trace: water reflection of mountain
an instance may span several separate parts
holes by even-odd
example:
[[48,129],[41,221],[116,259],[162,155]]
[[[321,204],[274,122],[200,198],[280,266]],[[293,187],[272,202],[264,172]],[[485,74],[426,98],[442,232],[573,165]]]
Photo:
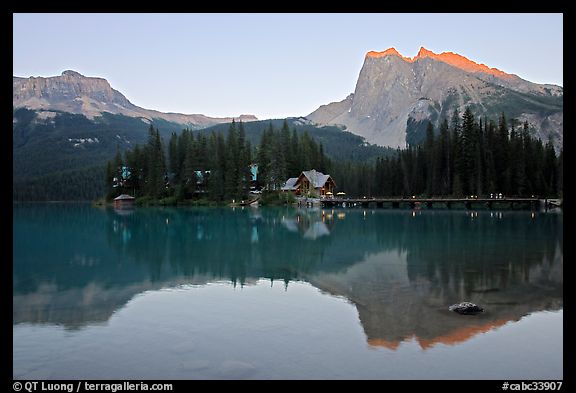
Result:
[[[149,290],[182,284],[201,284],[224,280],[241,286],[262,278],[285,281],[304,280],[331,294],[345,296],[356,306],[369,343],[395,348],[404,340],[416,337],[423,349],[442,341],[448,344],[464,340],[473,335],[535,311],[562,308],[562,216],[541,214],[534,218],[525,212],[504,212],[503,217],[485,212],[476,215],[463,212],[430,212],[350,210],[237,209],[137,209],[133,214],[121,215],[112,210],[99,210],[84,206],[55,206],[14,208],[14,323],[53,323],[72,328],[105,321],[136,294]],[[464,299],[480,302],[489,311],[471,319],[446,312],[446,306]]]
[[[524,269],[496,264],[482,272],[470,270],[464,276],[443,281],[441,277],[445,272],[430,276],[426,274],[427,267],[425,261],[411,260],[408,253],[383,252],[367,256],[365,260],[350,267],[345,272],[321,274],[308,278],[313,285],[329,293],[345,297],[355,304],[369,344],[395,349],[404,341],[415,339],[424,350],[439,343],[450,345],[465,341],[475,335],[501,326],[510,321],[515,321],[532,312],[544,310],[556,310],[562,308],[562,252],[558,249],[552,260],[545,259],[541,264]],[[473,317],[461,316],[447,310],[447,305],[467,299],[486,307],[485,313]],[[415,274],[409,279],[408,270]]]

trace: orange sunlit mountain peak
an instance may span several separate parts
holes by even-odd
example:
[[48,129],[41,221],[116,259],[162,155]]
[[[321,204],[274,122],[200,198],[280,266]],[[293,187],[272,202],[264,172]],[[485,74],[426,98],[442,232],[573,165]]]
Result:
[[397,56],[406,61],[411,63],[419,59],[430,58],[443,62],[468,72],[481,72],[499,77],[510,78],[514,76],[504,72],[496,68],[492,68],[485,65],[477,63],[459,54],[451,52],[443,52],[438,54],[431,51],[422,46],[419,50],[417,55],[412,58],[406,57],[401,54],[393,47],[390,48],[382,52],[371,51],[366,54],[366,57],[375,58],[380,58],[392,55]]
[[385,57],[390,55],[394,55],[399,57],[406,61],[411,62],[413,61],[409,58],[405,57],[398,52],[394,47],[391,47],[381,52],[373,51],[369,51],[366,55],[366,57],[373,58],[380,58]]
[[419,51],[415,59],[418,58],[423,58],[432,55],[434,55],[435,54],[431,51],[422,46],[423,47],[420,47]]

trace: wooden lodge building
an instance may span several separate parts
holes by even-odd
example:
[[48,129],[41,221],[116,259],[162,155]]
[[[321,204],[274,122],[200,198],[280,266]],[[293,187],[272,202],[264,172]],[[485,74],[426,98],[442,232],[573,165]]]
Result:
[[298,196],[308,196],[311,192],[321,197],[328,195],[332,195],[336,185],[330,175],[312,169],[308,171],[304,171],[297,177],[288,179],[281,189],[283,192],[291,192]]

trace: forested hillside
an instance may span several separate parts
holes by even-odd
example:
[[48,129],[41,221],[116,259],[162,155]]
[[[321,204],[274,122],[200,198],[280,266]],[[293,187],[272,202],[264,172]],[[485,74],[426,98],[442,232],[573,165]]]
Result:
[[[105,194],[103,175],[106,162],[114,157],[117,151],[121,153],[138,145],[147,144],[150,122],[144,119],[106,113],[99,117],[89,119],[82,115],[60,112],[34,111],[22,108],[13,112],[13,200],[92,200]],[[362,137],[343,131],[336,127],[318,127],[305,123],[298,119],[286,119],[290,130],[300,136],[306,133],[318,143],[322,145],[327,156],[356,162],[373,161],[379,156],[391,154],[394,150],[366,144]],[[255,147],[264,131],[271,126],[277,129],[282,127],[284,119],[243,123],[247,140]],[[152,124],[158,131],[166,150],[171,133],[181,134],[182,130],[179,124],[157,119]],[[229,123],[202,130],[191,131],[195,136],[216,133],[226,133],[229,127]],[[100,177],[95,173],[101,173]]]
[[[131,193],[137,197],[146,197],[156,200],[170,198],[170,203],[200,198],[218,202],[225,202],[247,198],[251,186],[263,190],[278,190],[289,177],[297,177],[303,170],[315,169],[332,176],[339,190],[350,196],[452,196],[502,194],[510,196],[561,196],[563,187],[563,150],[557,156],[551,141],[545,145],[538,139],[532,136],[527,122],[519,129],[513,120],[510,127],[504,113],[498,120],[476,119],[468,107],[462,117],[455,111],[450,123],[445,119],[441,124],[439,132],[435,134],[432,124],[428,124],[425,142],[402,150],[398,149],[394,155],[378,157],[375,161],[359,162],[327,156],[323,143],[318,143],[306,132],[299,134],[284,121],[281,128],[276,130],[271,122],[263,132],[255,150],[247,137],[244,124],[230,124],[225,138],[224,132],[199,133],[195,136],[187,130],[180,134],[171,134],[167,156],[158,131],[151,126],[147,145],[126,152],[124,157],[119,153],[107,166],[108,200],[122,193]],[[256,184],[251,184],[250,163],[258,164],[258,178]]]

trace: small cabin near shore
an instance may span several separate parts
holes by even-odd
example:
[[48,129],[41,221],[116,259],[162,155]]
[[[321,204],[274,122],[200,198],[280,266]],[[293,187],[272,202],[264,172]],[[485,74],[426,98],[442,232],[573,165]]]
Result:
[[133,208],[135,204],[135,198],[129,195],[125,194],[121,194],[113,200],[114,206],[114,208]]
[[330,175],[312,169],[309,171],[304,171],[296,178],[289,178],[281,189],[283,192],[291,192],[298,196],[307,196],[310,194],[315,194],[318,196],[323,197],[327,195],[332,195],[334,189],[336,185]]

